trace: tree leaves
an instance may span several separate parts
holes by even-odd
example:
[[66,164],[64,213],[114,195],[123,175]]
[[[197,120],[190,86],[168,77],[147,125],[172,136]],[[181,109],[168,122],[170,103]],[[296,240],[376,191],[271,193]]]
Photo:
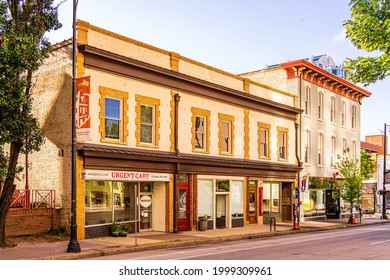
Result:
[[0,0],[0,246],[5,246],[5,221],[15,187],[14,180],[17,173],[21,171],[18,161],[19,154],[38,150],[44,141],[44,136],[37,118],[33,116],[32,107],[33,100],[30,93],[32,73],[40,67],[50,51],[50,44],[44,36],[46,32],[60,27],[58,20],[57,7],[53,7],[54,0]]
[[351,19],[345,21],[344,24],[346,31],[346,36],[353,43],[356,48],[366,51],[375,55],[370,57],[359,57],[355,59],[347,59],[345,69],[350,71],[349,79],[356,83],[362,83],[366,86],[370,84],[374,83],[378,80],[382,80],[390,75],[390,0],[352,0],[350,3]]

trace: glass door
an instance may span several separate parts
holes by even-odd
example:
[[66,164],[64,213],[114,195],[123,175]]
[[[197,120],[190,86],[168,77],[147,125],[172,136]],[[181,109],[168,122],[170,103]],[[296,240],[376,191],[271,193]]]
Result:
[[153,210],[152,203],[152,193],[140,193],[140,228],[141,230],[145,230],[152,229],[152,208]]
[[247,218],[249,222],[249,224],[256,224],[257,222],[257,211],[258,213],[257,204],[257,181],[251,181],[253,180],[249,181],[248,191],[248,195],[247,200],[248,200],[247,213]]
[[186,231],[191,230],[190,223],[190,212],[189,201],[190,203],[189,195],[189,191],[188,176],[185,174],[179,174],[178,177],[178,184],[177,182],[178,190],[178,230],[181,231]]

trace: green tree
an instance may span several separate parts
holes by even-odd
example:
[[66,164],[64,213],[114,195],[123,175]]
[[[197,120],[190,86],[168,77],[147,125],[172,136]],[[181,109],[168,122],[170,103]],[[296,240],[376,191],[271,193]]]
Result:
[[350,4],[351,19],[345,21],[344,25],[346,29],[346,36],[358,49],[366,51],[374,55],[368,57],[360,56],[355,59],[347,58],[345,69],[350,70],[349,79],[356,83],[362,83],[366,85],[374,83],[378,80],[382,80],[390,75],[390,0],[351,0]]
[[360,159],[361,175],[363,179],[363,180],[367,180],[371,178],[375,172],[376,170],[375,166],[375,162],[370,153],[369,155],[364,149],[361,149],[360,155]]
[[339,187],[340,193],[340,197],[345,201],[349,203],[350,207],[350,217],[349,221],[351,221],[353,213],[353,205],[361,202],[363,183],[362,184],[363,178],[361,171],[360,165],[358,159],[354,159],[347,156],[346,152],[342,158],[340,155],[337,156],[338,160],[332,167],[338,170],[340,175],[342,179],[342,183]]
[[6,241],[5,234],[5,223],[15,189],[14,178],[22,169],[18,164],[19,153],[26,153],[39,150],[44,141],[44,136],[37,119],[32,114],[32,98],[30,93],[33,73],[43,62],[48,55],[51,46],[44,33],[61,27],[58,18],[57,8],[53,4],[54,0],[0,0],[0,132],[0,241],[0,247],[5,247],[9,245]]

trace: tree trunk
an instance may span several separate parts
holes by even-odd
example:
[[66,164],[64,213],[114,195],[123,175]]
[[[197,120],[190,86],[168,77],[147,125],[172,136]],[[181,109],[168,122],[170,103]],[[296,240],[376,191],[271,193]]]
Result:
[[20,152],[22,146],[18,143],[12,142],[10,149],[10,155],[5,182],[4,182],[0,198],[0,247],[6,247],[9,245],[6,241],[5,232],[5,224],[7,215],[12,202],[13,195],[16,187],[14,183],[14,179],[16,174],[16,168],[18,163],[18,159]]

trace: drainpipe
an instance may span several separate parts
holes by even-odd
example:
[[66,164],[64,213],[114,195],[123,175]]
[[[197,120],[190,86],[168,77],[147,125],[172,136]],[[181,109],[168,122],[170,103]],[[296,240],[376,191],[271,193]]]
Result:
[[[297,143],[297,146],[296,155],[300,168],[302,165],[302,163],[300,161],[300,157],[302,145],[301,136],[302,138],[302,127],[299,128],[299,127],[302,123],[302,114],[303,113],[299,114],[299,122],[298,127],[299,131],[296,132],[298,136],[299,133],[299,143]],[[302,72],[300,72],[299,75],[299,109],[303,108],[302,107]]]
[[[180,164],[177,160],[176,164],[176,168],[174,176],[174,195],[173,208],[174,210],[173,215],[173,219],[174,225],[173,232],[176,233],[178,232],[178,195],[177,178],[180,168]],[[179,157],[180,151],[179,152],[178,141],[178,107],[180,99],[180,95],[175,93],[174,98],[175,105],[174,110],[174,127],[175,131],[174,136],[174,145],[176,156]]]
[[[301,125],[302,119],[302,114],[299,114],[299,123],[295,122],[295,134],[296,138],[295,142],[296,158],[299,167],[300,167],[304,166],[300,159],[301,147],[302,143],[301,139],[302,135],[302,129]],[[301,109],[302,99],[302,72],[299,72],[299,105],[298,103],[299,109]],[[300,198],[297,198],[298,202],[295,206],[296,212],[297,217],[293,217],[297,219],[298,229],[299,227],[300,215],[300,211],[298,211],[298,209],[300,210]],[[300,189],[300,172],[299,170],[297,178],[298,182],[298,189]]]
[[25,201],[26,205],[25,206],[29,209],[31,208],[30,201],[30,197],[29,180],[29,175],[28,171],[29,165],[28,153],[26,150],[25,159],[25,169],[26,167],[25,174],[26,178],[25,183]]

